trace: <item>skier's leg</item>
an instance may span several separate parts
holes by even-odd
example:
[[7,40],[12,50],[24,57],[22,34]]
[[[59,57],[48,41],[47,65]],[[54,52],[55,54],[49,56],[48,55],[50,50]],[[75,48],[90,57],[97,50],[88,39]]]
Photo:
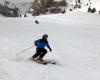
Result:
[[46,55],[47,51],[46,49],[42,49],[42,52],[39,56],[40,59],[44,59],[42,58]]
[[41,53],[41,49],[37,48],[36,51],[36,53],[31,57],[34,59],[38,57]]

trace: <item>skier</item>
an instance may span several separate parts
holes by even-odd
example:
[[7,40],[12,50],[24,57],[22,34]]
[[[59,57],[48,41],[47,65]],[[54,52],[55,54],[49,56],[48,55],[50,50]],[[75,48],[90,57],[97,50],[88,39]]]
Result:
[[42,37],[42,39],[37,39],[39,40],[34,41],[35,46],[37,46],[36,49],[36,53],[32,56],[32,60],[36,61],[35,60],[43,61],[43,58],[47,52],[46,48],[45,50],[45,45],[50,51],[51,53],[52,49],[51,49],[47,39],[48,37],[47,33],[46,35],[45,33]]
[[37,20],[34,21],[36,22],[34,23],[39,24],[39,21]]

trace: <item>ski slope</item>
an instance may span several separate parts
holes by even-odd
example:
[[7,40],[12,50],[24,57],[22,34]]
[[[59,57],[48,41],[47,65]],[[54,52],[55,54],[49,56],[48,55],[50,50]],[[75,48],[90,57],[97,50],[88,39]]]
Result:
[[[77,12],[71,13],[70,12],[66,14],[48,15],[36,17],[18,18],[7,18],[1,17],[0,20],[0,80],[100,80],[100,15],[98,14],[93,14],[81,13]],[[15,55],[21,51],[34,45],[34,40],[41,38],[41,36],[45,33],[49,35],[48,39],[50,43],[52,50],[52,52],[48,52],[44,59],[51,60],[55,60],[57,61],[57,65],[50,65],[50,64],[46,66],[39,64],[33,62],[28,60],[35,52],[35,47],[32,48],[18,55]],[[36,24],[33,22],[37,19],[40,23],[41,24]]]

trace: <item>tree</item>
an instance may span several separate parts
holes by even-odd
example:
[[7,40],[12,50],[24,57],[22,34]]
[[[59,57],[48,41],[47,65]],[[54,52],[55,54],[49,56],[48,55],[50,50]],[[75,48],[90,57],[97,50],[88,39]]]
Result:
[[[67,5],[66,0],[57,1],[53,0],[35,0],[32,7],[33,11],[33,16],[37,16],[41,14],[46,14],[47,12],[56,13],[62,13],[63,9],[64,11],[64,7],[68,6]],[[62,7],[63,7],[63,8],[62,8]]]
[[11,4],[7,1],[5,1],[5,6],[8,6],[8,4]]
[[91,12],[91,8],[89,6],[88,11],[89,12]]
[[96,12],[96,8],[93,8],[91,11],[91,13],[95,13]]
[[71,9],[70,7],[70,11],[74,11]]
[[27,17],[26,13],[24,16],[25,17]]
[[81,3],[80,0],[78,0],[78,3]]

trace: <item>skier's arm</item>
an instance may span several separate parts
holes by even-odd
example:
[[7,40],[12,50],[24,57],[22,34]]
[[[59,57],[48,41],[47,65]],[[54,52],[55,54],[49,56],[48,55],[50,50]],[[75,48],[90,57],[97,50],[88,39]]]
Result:
[[50,53],[52,50],[50,46],[48,42],[47,44],[48,49],[49,47]]

